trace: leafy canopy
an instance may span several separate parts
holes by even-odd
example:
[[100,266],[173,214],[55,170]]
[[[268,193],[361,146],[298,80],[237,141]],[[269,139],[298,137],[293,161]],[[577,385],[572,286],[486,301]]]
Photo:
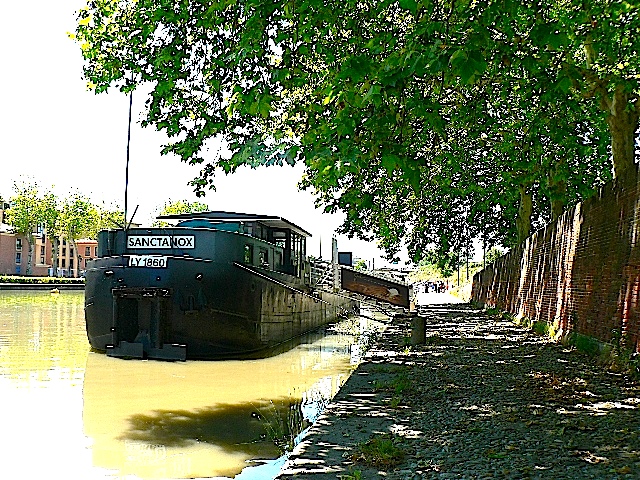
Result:
[[[392,256],[404,241],[417,259],[432,244],[442,252],[463,248],[471,237],[480,235],[490,244],[519,242],[535,226],[558,214],[564,205],[588,196],[613,174],[620,179],[635,161],[633,147],[637,123],[639,6],[634,2],[563,0],[297,0],[265,2],[258,0],[91,0],[79,13],[75,37],[86,60],[83,74],[97,94],[115,86],[126,92],[143,83],[151,86],[144,123],[166,132],[172,141],[162,149],[202,168],[192,185],[200,195],[213,184],[216,171],[233,172],[240,165],[256,166],[303,162],[307,170],[300,186],[314,190],[320,208],[347,213],[342,233],[377,239]],[[225,156],[212,148],[214,140],[224,142],[232,154]]]
[[[172,201],[170,200],[165,202],[157,216],[174,215],[186,213],[192,213],[208,211],[209,209],[208,205],[200,202],[191,202],[184,200]],[[159,227],[163,227],[169,225],[168,223],[157,219],[152,226]]]

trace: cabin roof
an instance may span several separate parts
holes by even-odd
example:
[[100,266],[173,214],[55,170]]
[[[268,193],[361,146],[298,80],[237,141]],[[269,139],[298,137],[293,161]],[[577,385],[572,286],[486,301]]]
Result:
[[261,215],[220,211],[206,211],[204,212],[199,212],[169,215],[163,215],[156,217],[160,220],[178,220],[182,221],[187,220],[207,220],[215,222],[259,222],[271,228],[284,229],[288,229],[299,235],[306,237],[312,237],[310,233],[287,220],[279,216]]

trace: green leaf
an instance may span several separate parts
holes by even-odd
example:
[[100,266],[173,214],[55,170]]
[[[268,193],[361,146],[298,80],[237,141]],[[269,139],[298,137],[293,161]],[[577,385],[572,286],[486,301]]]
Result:
[[259,98],[258,104],[258,108],[259,112],[263,118],[269,118],[270,113],[272,109],[271,106],[271,97],[267,95],[264,95]]
[[390,176],[398,166],[399,160],[399,156],[392,154],[384,154],[381,159],[381,164],[386,170]]
[[381,94],[381,85],[372,85],[369,89],[365,95],[363,99],[363,103],[365,106],[367,102],[371,102],[372,104],[377,106],[380,105],[382,99]]
[[402,9],[408,10],[412,12],[412,13],[416,13],[417,12],[418,4],[416,0],[399,0],[399,4]]
[[466,62],[459,67],[458,72],[463,83],[466,84],[470,83],[474,80],[476,71],[471,62]]
[[556,89],[560,91],[565,94],[567,94],[570,90],[571,89],[573,84],[570,78],[566,76],[563,76],[556,84]]
[[568,36],[565,32],[558,32],[548,37],[548,41],[550,45],[556,49],[559,49],[566,46],[570,45],[570,40]]
[[467,55],[465,51],[466,50],[460,49],[454,52],[450,57],[449,62],[454,66],[458,65],[464,62],[466,62],[467,56]]

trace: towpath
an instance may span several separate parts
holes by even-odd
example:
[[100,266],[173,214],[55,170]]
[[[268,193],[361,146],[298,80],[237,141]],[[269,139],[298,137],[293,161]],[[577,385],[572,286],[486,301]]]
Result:
[[[640,479],[640,384],[624,375],[609,372],[578,351],[549,341],[509,322],[489,316],[464,304],[441,305],[433,304],[421,311],[427,322],[427,345],[408,347],[411,323],[408,319],[396,318],[313,427],[309,436],[296,448],[278,478],[283,479],[462,479]],[[366,464],[374,455],[360,453],[360,446],[373,439],[382,440],[381,445],[400,459],[392,466]]]

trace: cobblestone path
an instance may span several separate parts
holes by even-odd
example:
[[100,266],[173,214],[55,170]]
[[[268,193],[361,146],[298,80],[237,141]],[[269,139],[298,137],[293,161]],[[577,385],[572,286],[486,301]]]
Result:
[[[493,318],[465,304],[432,306],[421,313],[427,320],[427,345],[409,347],[410,320],[396,317],[312,429],[310,434],[294,451],[279,478],[284,479],[490,479],[640,479],[640,383],[620,374],[609,372],[584,354],[536,335],[507,321]],[[393,442],[394,451],[401,453],[400,460],[393,466],[370,466],[365,463],[366,455],[359,455],[359,446],[373,438],[384,438]]]

